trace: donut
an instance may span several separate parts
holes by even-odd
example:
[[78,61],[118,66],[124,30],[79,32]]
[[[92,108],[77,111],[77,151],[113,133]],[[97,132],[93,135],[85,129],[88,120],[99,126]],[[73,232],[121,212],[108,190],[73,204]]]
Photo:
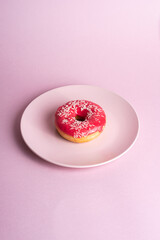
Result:
[[106,123],[106,116],[104,110],[97,104],[90,101],[84,100],[74,100],[69,102],[57,108],[55,115],[55,125],[58,132],[62,137],[72,142],[81,143],[90,141],[100,135],[104,128]]

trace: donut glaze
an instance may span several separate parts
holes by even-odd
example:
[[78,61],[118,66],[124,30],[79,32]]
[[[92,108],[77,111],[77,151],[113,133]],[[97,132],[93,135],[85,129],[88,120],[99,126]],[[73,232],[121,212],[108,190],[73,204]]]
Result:
[[106,116],[104,110],[98,105],[90,101],[84,100],[73,100],[75,101],[70,101],[63,105],[58,108],[55,114],[55,123],[58,128],[59,129],[66,134],[76,139],[86,137],[92,134],[97,132],[101,133],[106,123]]

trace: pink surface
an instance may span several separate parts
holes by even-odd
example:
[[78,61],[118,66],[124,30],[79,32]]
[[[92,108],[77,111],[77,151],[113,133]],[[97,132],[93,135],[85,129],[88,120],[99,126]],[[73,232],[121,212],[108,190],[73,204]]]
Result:
[[[130,1],[125,0],[119,1],[88,1],[54,1],[30,1],[7,0],[0,3],[0,52],[1,106],[0,168],[0,240],[43,240],[93,239],[128,240],[160,240],[159,224],[160,214],[160,194],[159,187],[160,177],[159,170],[160,166],[159,141],[160,130],[159,125],[160,114],[159,110],[160,68],[159,27],[160,5],[159,0],[147,1],[142,0]],[[97,85],[114,91],[129,101],[138,113],[140,124],[140,134],[135,146],[125,155],[120,159],[107,165],[92,169],[80,170],[67,169],[55,166],[40,159],[31,152],[22,141],[19,129],[19,120],[24,109],[30,101],[41,93],[52,88],[70,84],[84,84]]]

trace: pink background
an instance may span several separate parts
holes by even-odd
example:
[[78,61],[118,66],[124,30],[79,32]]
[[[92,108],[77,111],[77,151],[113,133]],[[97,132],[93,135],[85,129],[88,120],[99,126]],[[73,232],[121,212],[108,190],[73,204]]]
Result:
[[[0,168],[0,240],[80,240],[84,239],[117,240],[160,240],[160,234],[160,178],[159,129],[160,114],[159,110],[160,102],[159,94],[160,90],[160,64],[159,27],[160,5],[159,0],[137,0],[133,1],[123,0],[94,0],[76,1],[70,0],[61,1],[55,0],[30,0],[26,1],[14,0],[2,0],[0,4],[0,61],[1,101]],[[130,102],[137,112],[140,122],[140,135],[134,147],[124,156],[112,163],[97,168],[80,170],[67,169],[55,166],[40,159],[29,150],[22,140],[19,130],[19,123],[22,112],[29,102],[37,96],[47,90],[69,84],[84,84],[97,85],[116,92]]]

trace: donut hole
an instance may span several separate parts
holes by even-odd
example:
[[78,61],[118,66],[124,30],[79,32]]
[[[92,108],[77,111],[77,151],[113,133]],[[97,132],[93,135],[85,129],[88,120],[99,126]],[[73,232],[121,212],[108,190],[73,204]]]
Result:
[[84,121],[85,119],[85,117],[77,115],[76,114],[75,119],[78,121]]

